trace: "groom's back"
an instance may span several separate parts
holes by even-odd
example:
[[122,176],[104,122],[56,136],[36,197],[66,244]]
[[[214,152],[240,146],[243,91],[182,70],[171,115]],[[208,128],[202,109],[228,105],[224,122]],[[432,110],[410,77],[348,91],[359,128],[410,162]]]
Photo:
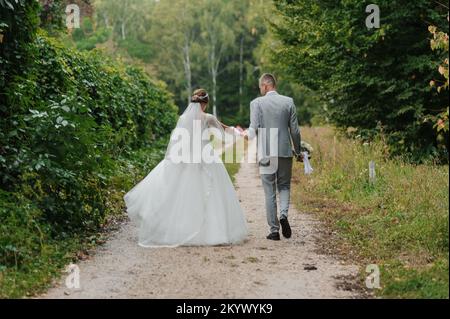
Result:
[[[292,138],[297,139],[296,133],[298,136],[298,142],[300,139],[300,135],[298,127],[295,105],[293,99],[289,97],[281,95],[276,92],[272,91],[263,96],[256,99],[251,102],[251,107],[258,117],[259,117],[260,127],[266,129],[266,134],[270,135],[270,129],[278,128],[278,157],[292,157],[291,134],[293,134]],[[267,138],[267,142],[269,142],[270,138]]]
[[294,103],[292,98],[279,94],[272,93],[268,93],[268,95],[259,98],[260,102],[261,111],[263,115],[262,118],[262,123],[263,127],[270,128],[276,128],[288,130],[290,117],[291,113],[291,107]]

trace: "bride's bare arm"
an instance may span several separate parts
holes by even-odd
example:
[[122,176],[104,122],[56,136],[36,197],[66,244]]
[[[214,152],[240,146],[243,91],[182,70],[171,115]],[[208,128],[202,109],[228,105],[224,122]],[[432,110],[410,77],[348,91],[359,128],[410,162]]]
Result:
[[237,132],[234,126],[228,126],[224,124],[219,121],[218,121],[219,123],[223,128],[226,132],[230,133],[232,131],[234,135],[242,135],[238,132]]
[[235,128],[232,126],[228,126],[218,120],[215,116],[211,115],[208,115],[208,119],[209,125],[210,127],[214,127],[220,130],[221,131],[230,133],[236,135],[241,135],[241,134],[237,132]]

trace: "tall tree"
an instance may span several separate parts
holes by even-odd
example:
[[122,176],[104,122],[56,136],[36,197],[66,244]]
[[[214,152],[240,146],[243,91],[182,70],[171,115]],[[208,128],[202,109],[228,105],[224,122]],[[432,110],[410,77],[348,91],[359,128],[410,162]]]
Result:
[[[274,48],[273,56],[284,64],[288,72],[300,82],[317,91],[327,103],[331,120],[341,128],[353,127],[357,129],[357,135],[370,138],[382,129],[386,136],[392,155],[406,155],[413,161],[418,162],[438,156],[446,157],[436,145],[436,133],[430,123],[424,121],[426,115],[435,113],[448,98],[448,93],[439,95],[430,91],[425,84],[432,78],[436,68],[434,59],[429,50],[429,33],[427,29],[429,23],[440,23],[447,12],[434,3],[424,0],[406,2],[399,0],[381,0],[377,2],[381,10],[381,28],[368,29],[365,24],[367,16],[365,3],[358,0],[340,1],[313,0],[299,1],[277,0],[275,4],[279,18],[275,22],[274,32],[283,45]],[[447,33],[448,25],[442,27]]]
[[215,0],[203,0],[202,3],[200,22],[202,39],[203,39],[202,46],[204,47],[207,57],[208,69],[211,79],[212,102],[213,106],[213,114],[217,117],[217,79],[222,66],[221,62],[230,47],[234,44],[235,38],[232,28],[233,19],[231,1]]
[[[259,74],[256,58],[253,52],[268,27],[260,16],[261,10],[269,5],[262,0],[250,0],[246,1],[232,0],[159,0],[128,0],[131,5],[124,11],[124,4],[116,0],[95,0],[96,20],[94,24],[96,32],[86,40],[88,50],[96,47],[95,40],[101,38],[104,43],[100,45],[106,48],[112,53],[141,60],[147,71],[166,82],[181,110],[195,87],[204,87],[210,91],[213,110],[217,114],[217,105],[221,105],[219,115],[227,120],[245,125],[248,120],[248,103],[257,93],[256,80]],[[125,41],[123,38],[121,25],[124,13],[131,16],[127,21],[125,31]],[[104,42],[105,34],[114,34],[109,41]],[[110,31],[104,33],[103,27]]]
[[172,1],[168,0],[158,1],[158,3],[153,13],[152,18],[154,21],[150,37],[154,43],[158,46],[160,61],[165,61],[166,65],[162,67],[167,73],[167,65],[170,70],[171,76],[180,77],[176,74],[182,74],[182,81],[185,91],[184,97],[189,101],[193,89],[192,79],[193,75],[192,56],[193,47],[198,39],[198,23],[196,17],[197,8],[196,1],[182,0]]
[[153,2],[150,0],[95,0],[94,4],[97,10],[98,14],[102,19],[104,24],[108,27],[112,28],[117,36],[122,40],[127,40],[130,26],[133,25],[134,29],[139,28],[146,11]]

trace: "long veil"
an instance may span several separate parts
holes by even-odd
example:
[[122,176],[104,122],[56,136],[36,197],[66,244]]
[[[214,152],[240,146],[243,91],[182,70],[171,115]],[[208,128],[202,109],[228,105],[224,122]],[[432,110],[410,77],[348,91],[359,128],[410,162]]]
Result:
[[[219,121],[213,116],[203,112],[199,103],[190,103],[179,119],[176,126],[171,135],[169,144],[166,151],[165,159],[169,160],[175,163],[199,163],[203,161],[208,162],[221,162],[220,155],[227,137],[233,136],[233,131],[229,132],[224,129]],[[216,144],[216,149],[209,143],[211,134],[221,142],[221,144]]]
[[174,130],[172,131],[169,144],[166,151],[165,159],[170,160],[176,163],[180,162],[180,158],[185,163],[192,163],[195,156],[201,154],[201,150],[198,149],[198,142],[201,142],[201,137],[195,135],[197,131],[203,132],[203,130],[204,116],[199,103],[190,103],[186,109],[180,117]]

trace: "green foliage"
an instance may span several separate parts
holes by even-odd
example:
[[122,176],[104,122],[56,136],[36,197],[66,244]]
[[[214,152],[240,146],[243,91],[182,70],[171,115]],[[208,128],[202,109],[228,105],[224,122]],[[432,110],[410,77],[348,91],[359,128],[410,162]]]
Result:
[[20,185],[31,189],[23,189],[45,213],[47,219],[66,230],[94,228],[100,225],[105,215],[104,203],[105,199],[99,191],[106,183],[115,170],[113,159],[125,155],[132,150],[142,148],[166,136],[172,128],[176,119],[176,110],[167,94],[158,85],[152,84],[143,72],[133,67],[110,61],[98,52],[82,53],[67,49],[44,35],[40,35],[33,45],[37,53],[35,61],[27,71],[10,82],[5,91],[7,99],[0,123],[2,127],[0,160],[2,188],[13,191]]
[[110,37],[111,31],[104,27],[96,29],[93,26],[91,19],[87,17],[83,19],[83,22],[80,28],[74,30],[71,38],[75,44],[76,48],[80,50],[92,50],[96,48],[98,44],[102,44],[106,42]]
[[[53,278],[60,276],[62,268],[69,263],[77,261],[78,252],[83,252],[104,241],[104,231],[96,232],[80,231],[76,234],[59,233],[55,237],[53,227],[43,216],[42,210],[33,202],[25,198],[23,194],[7,192],[0,190],[0,298],[19,298],[25,295],[30,296],[43,291],[52,284]],[[102,192],[108,197],[105,204],[110,214],[108,220],[115,219],[123,209],[123,194],[140,180],[159,162],[163,155],[166,143],[163,139],[149,146],[135,151],[128,157],[118,158],[116,174],[110,178],[107,186],[96,191]]]
[[25,45],[34,40],[39,21],[38,17],[39,9],[39,4],[35,1],[31,0],[11,1],[2,0],[0,3],[0,34],[1,38],[0,45],[0,112],[3,107],[5,99],[2,88],[16,75],[22,73],[25,66],[29,63],[32,56],[31,48]]
[[0,201],[2,204],[0,207],[0,229],[1,227],[0,247],[1,265],[9,267],[15,266],[22,267],[35,257],[36,254],[39,254],[41,247],[41,242],[47,239],[43,237],[48,229],[41,229],[40,226],[41,211],[31,202],[0,190]]
[[382,291],[383,295],[389,298],[397,298],[400,296],[403,298],[442,299],[449,299],[449,271],[448,258],[442,258],[435,263],[426,267],[419,269],[410,269],[398,263],[394,263],[386,265],[381,269],[381,276],[389,283]]
[[21,195],[9,193],[0,190],[0,298],[17,298],[27,295],[39,288],[48,285],[53,277],[58,274],[63,266],[71,261],[71,255],[65,254],[79,248],[79,240],[75,238],[55,240],[50,236],[51,230],[50,225],[42,221],[42,212],[33,202],[26,199]]
[[118,46],[126,51],[132,58],[140,60],[147,63],[151,61],[154,55],[152,46],[144,41],[134,38],[130,37],[125,40],[118,41]]
[[[449,59],[448,55],[449,49],[449,38],[447,33],[440,31],[439,32],[435,26],[429,26],[429,30],[433,37],[430,42],[432,50],[437,51],[442,54],[443,63],[439,64],[438,71],[441,77],[438,81],[438,79],[430,81],[430,86],[436,88],[438,93],[449,89]],[[438,141],[446,145],[448,150],[450,148],[449,144],[450,142],[448,134],[449,134],[449,112],[448,99],[447,104],[437,116],[430,115],[428,118],[433,122],[438,135]]]
[[[295,1],[279,0],[275,2],[278,18],[274,19],[273,30],[282,45],[273,48],[272,56],[283,64],[287,72],[299,82],[318,92],[327,104],[330,120],[340,127],[356,127],[355,134],[370,140],[383,129],[386,134],[391,155],[408,154],[411,161],[420,162],[437,156],[444,162],[448,160],[448,151],[437,143],[433,125],[424,119],[427,115],[436,113],[448,98],[448,93],[439,95],[431,91],[427,85],[436,70],[435,58],[430,54],[427,24],[431,22],[441,23],[441,17],[446,14],[438,4],[431,4],[426,0],[409,2],[397,1],[378,1],[381,11],[381,28],[369,30],[364,26],[367,15],[365,11],[366,3],[357,0],[345,1]],[[441,26],[448,31],[448,26]]]
[[[209,91],[213,101],[215,95],[219,118],[230,124],[249,125],[249,102],[259,94],[257,80],[261,72],[258,68],[258,62],[253,53],[259,42],[266,32],[266,23],[261,14],[268,5],[258,0],[241,1],[169,0],[158,1],[142,0],[96,0],[94,4],[96,9],[95,24],[97,28],[105,28],[110,31],[112,43],[108,43],[108,47],[114,54],[138,59],[145,63],[146,69],[167,83],[180,110],[183,111],[193,90],[201,86]],[[85,48],[94,47],[93,42]],[[81,42],[77,39],[77,46]]]
[[56,33],[62,30],[64,26],[64,22],[65,22],[63,18],[64,14],[64,6],[66,3],[66,1],[60,0],[47,0],[43,1],[39,1],[43,4],[40,13],[40,27],[46,29],[50,33]]

